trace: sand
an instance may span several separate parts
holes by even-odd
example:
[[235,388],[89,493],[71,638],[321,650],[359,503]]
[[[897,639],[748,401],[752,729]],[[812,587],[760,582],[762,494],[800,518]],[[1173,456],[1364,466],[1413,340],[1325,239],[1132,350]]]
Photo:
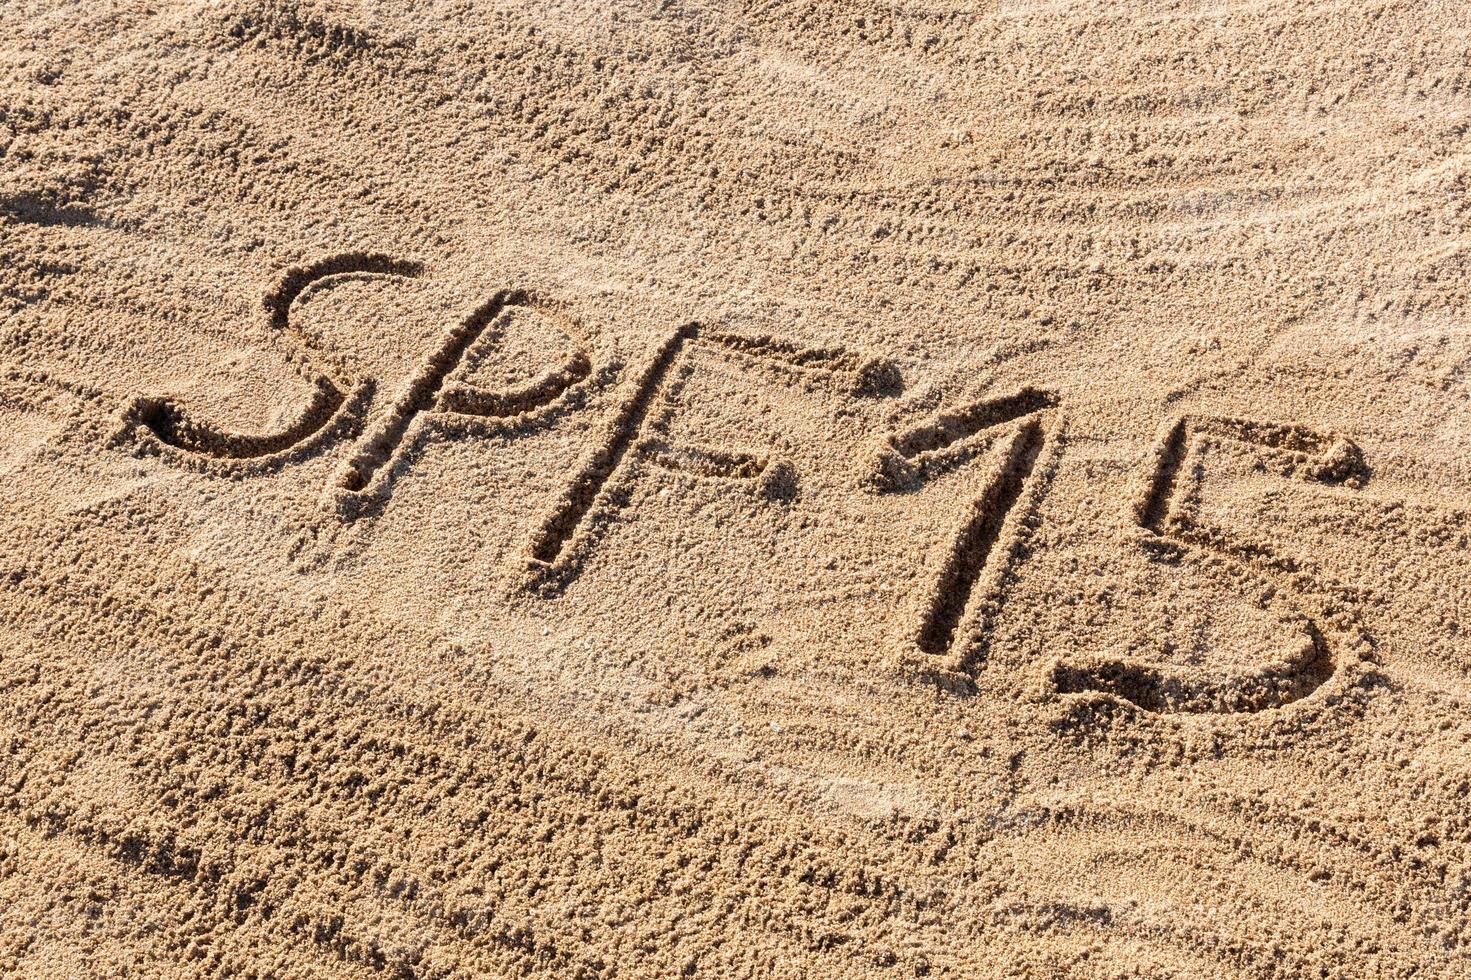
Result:
[[0,975],[318,977],[620,976],[1451,977],[1471,974],[1471,42],[1471,7],[1451,2],[820,4],[238,2],[69,4],[0,3]]

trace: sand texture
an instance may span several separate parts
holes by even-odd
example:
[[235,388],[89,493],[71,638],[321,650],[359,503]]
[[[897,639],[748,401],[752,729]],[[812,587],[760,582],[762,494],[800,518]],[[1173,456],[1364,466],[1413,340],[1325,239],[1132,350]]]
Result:
[[0,976],[13,977],[1467,977],[1471,963],[1471,5],[1450,0],[1062,3],[518,3],[253,0],[73,3],[0,0]]

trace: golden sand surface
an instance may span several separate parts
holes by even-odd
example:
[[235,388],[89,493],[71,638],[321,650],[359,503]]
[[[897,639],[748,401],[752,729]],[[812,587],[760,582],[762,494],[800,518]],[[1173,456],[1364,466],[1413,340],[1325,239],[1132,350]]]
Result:
[[1471,4],[1436,0],[1086,3],[552,2],[0,1],[0,975],[7,977],[1465,977],[1471,969]]

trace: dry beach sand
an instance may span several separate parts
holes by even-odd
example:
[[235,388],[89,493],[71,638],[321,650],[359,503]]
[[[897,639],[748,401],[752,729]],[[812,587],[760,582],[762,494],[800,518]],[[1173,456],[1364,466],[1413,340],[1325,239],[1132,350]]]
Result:
[[1450,0],[954,4],[329,2],[79,3],[0,1],[0,975],[319,977],[621,976],[1458,977],[1471,971],[1471,10]]

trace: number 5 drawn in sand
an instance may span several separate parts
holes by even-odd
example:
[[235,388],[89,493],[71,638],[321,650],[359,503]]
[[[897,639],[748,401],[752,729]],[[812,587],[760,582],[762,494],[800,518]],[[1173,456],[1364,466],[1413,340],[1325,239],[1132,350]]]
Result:
[[1228,418],[1182,418],[1170,423],[1155,450],[1153,472],[1133,511],[1139,527],[1136,543],[1170,561],[1212,568],[1232,589],[1298,632],[1299,642],[1251,670],[1234,674],[1202,675],[1119,659],[1093,658],[1060,661],[1049,671],[1048,684],[1058,694],[1099,696],[1122,700],[1154,713],[1217,714],[1253,713],[1284,707],[1332,685],[1341,689],[1355,679],[1373,652],[1350,604],[1331,595],[1293,562],[1258,545],[1246,545],[1224,529],[1208,525],[1200,516],[1200,490],[1210,453],[1230,451],[1250,456],[1256,468],[1299,482],[1358,486],[1365,472],[1361,451],[1351,440],[1297,426]]

